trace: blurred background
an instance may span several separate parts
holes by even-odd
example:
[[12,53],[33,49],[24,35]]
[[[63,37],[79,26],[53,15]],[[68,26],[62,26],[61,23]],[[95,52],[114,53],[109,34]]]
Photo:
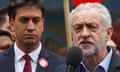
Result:
[[[45,30],[42,37],[43,44],[44,44],[46,48],[54,52],[63,56],[65,56],[67,47],[66,33],[65,28],[65,19],[64,10],[64,6],[63,4],[64,0],[45,0],[46,11],[45,18]],[[110,10],[112,17],[113,23],[114,25],[116,21],[120,19],[120,0],[103,0],[103,4]],[[12,1],[16,1],[14,0],[0,0],[0,7],[2,7]],[[74,7],[71,2],[71,0],[67,0],[69,1],[70,12]]]

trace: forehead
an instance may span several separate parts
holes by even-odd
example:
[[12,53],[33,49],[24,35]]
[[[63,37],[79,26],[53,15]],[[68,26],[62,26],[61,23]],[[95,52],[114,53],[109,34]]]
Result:
[[82,23],[93,23],[93,22],[97,24],[102,23],[100,15],[98,11],[98,9],[92,8],[89,9],[79,10],[77,10],[77,11],[73,13],[73,23],[71,24]]
[[16,9],[16,16],[33,16],[31,15],[36,16],[42,16],[42,12],[41,11],[38,7],[34,6],[32,6],[26,5],[28,6],[23,6]]

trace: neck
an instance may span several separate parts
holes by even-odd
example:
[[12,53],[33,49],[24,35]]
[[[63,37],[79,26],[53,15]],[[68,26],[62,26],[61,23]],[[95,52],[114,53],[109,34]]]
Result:
[[19,48],[25,53],[27,54],[35,50],[39,47],[39,43],[33,44],[18,44],[16,43],[18,47]]
[[99,52],[99,53],[92,56],[87,56],[83,58],[83,61],[86,67],[87,67],[90,72],[93,72],[95,67],[104,59],[107,54],[108,53],[107,48],[102,48],[104,49]]

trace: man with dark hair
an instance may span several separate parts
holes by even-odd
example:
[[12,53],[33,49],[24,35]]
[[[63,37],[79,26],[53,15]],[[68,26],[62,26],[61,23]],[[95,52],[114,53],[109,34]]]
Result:
[[12,46],[13,43],[11,35],[8,31],[0,30],[0,52],[2,52],[6,50],[7,49]]
[[18,0],[15,2],[11,3],[8,7],[8,14],[10,19],[10,23],[11,29],[15,32],[16,38],[15,42],[13,47],[8,49],[7,51],[1,54],[0,55],[0,72],[54,72],[55,69],[60,65],[65,63],[64,59],[61,57],[45,49],[40,40],[41,38],[42,33],[44,29],[44,12],[45,10],[43,1],[39,0]]

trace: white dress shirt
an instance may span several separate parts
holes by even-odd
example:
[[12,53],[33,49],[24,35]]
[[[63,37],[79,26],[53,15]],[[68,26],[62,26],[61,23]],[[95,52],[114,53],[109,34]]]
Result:
[[[24,67],[25,63],[25,61],[23,57],[25,54],[22,50],[20,50],[16,44],[15,42],[14,46],[15,56],[15,72],[23,72]],[[41,50],[41,44],[40,42],[39,46],[40,47],[28,54],[30,56],[32,60],[31,61],[32,72],[36,72],[37,62],[37,60]]]

